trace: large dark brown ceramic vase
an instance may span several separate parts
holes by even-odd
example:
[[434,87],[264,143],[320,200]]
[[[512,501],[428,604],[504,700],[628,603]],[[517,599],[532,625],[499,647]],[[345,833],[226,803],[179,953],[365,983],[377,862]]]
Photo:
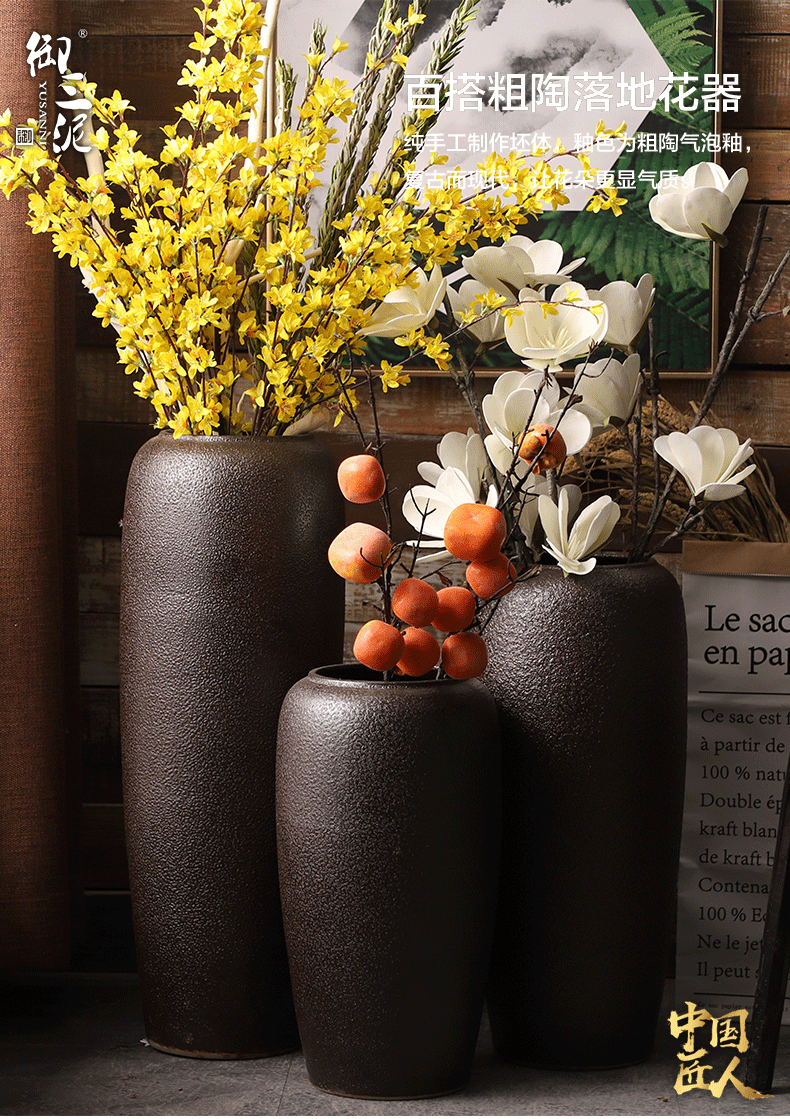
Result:
[[298,1046],[284,941],[277,878],[274,783],[277,720],[282,699],[295,680],[342,649],[343,585],[328,566],[325,553],[343,518],[331,454],[311,438],[180,437],[162,434],[148,441],[135,458],[128,481],[122,534],[121,703],[124,799],[134,924],[147,1040],[159,1049],[189,1056],[227,1058],[272,1055]]
[[501,890],[488,1001],[494,1044],[500,1055],[521,1063],[547,1067],[591,1068],[633,1064],[648,1057],[653,1044],[670,952],[681,832],[686,736],[686,635],[682,599],[676,580],[654,561],[632,565],[601,559],[590,575],[565,577],[560,568],[547,566],[503,599],[486,631],[490,660],[486,681],[497,701],[502,729],[504,809]]
[[498,726],[493,701],[479,681],[377,681],[358,664],[316,670],[290,690],[281,713],[277,773],[277,805],[281,890],[297,1017],[309,1078],[320,1089],[341,1095],[366,1098],[401,1099],[441,1095],[459,1089],[468,1081],[481,1017],[493,927],[499,850],[500,787]]

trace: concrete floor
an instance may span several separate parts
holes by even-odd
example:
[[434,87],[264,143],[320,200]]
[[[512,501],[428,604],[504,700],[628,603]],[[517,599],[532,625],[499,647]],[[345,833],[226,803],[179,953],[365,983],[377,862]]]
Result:
[[[509,1065],[496,1057],[484,1023],[470,1085],[459,1093],[437,1099],[393,1103],[350,1100],[325,1094],[310,1086],[301,1053],[252,1061],[202,1061],[169,1056],[145,1045],[137,979],[133,973],[75,973],[8,977],[0,982],[3,1014],[0,1026],[0,1115],[648,1115],[787,1115],[790,1111],[790,1030],[784,1030],[771,1099],[747,1101],[728,1083],[719,1099],[698,1088],[678,1096],[673,1085],[680,1065],[675,1055],[680,1043],[672,1038],[665,1020],[661,1020],[655,1053],[644,1065],[595,1073],[546,1072]],[[728,1062],[722,1061],[711,1075],[719,1076]],[[672,1008],[671,988],[665,1003]]]
[[[784,1028],[771,1099],[748,1101],[729,1083],[718,1100],[700,1088],[678,1095],[673,1088],[680,1064],[676,1054],[683,1042],[672,1038],[666,1018],[675,1007],[673,984],[668,984],[654,1052],[648,1061],[635,1067],[598,1072],[547,1072],[507,1064],[494,1054],[486,1022],[482,1027],[470,1084],[462,1092],[436,1099],[392,1103],[352,1100],[325,1094],[310,1085],[301,1052],[275,1058],[246,1061],[204,1061],[165,1055],[145,1045],[128,896],[88,898],[86,932],[69,974],[0,975],[0,1115],[714,1115],[790,1115],[790,1027]],[[707,1059],[714,1067],[707,1080],[720,1077],[734,1051],[712,1050]]]

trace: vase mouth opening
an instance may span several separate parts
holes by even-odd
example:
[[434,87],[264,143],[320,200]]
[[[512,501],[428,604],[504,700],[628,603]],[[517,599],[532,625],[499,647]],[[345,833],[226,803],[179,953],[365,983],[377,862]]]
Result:
[[260,443],[286,440],[290,442],[308,441],[315,442],[313,433],[307,432],[291,435],[287,434],[277,435],[256,435],[241,433],[225,434],[214,432],[210,435],[185,433],[176,438],[172,430],[165,429],[154,433],[154,438],[160,437],[177,442],[199,443],[204,444],[224,442],[229,443]]
[[[656,564],[653,556],[639,560],[629,560],[627,553],[611,551],[595,553],[594,558],[596,562],[596,566],[605,567],[621,566],[626,567],[641,567]],[[559,564],[553,561],[540,560],[538,567],[548,570],[552,569],[561,570]]]
[[651,562],[651,559],[631,561],[625,552],[606,551],[606,552],[597,553],[595,557],[597,564],[604,566],[640,566]]
[[383,674],[356,662],[346,662],[341,664],[322,666],[309,671],[309,678],[319,679],[350,686],[363,686],[378,685],[385,687],[424,686],[443,685],[462,682],[446,677],[437,678],[435,670],[418,678],[399,674],[390,680],[383,679]]

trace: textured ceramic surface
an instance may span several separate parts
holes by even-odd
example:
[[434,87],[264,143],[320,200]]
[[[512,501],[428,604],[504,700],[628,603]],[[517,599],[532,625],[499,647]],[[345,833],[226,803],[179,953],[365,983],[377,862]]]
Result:
[[274,789],[276,732],[280,703],[294,681],[342,650],[343,585],[327,565],[326,550],[344,517],[330,454],[311,439],[181,438],[159,435],[141,448],[130,473],[124,514],[121,625],[121,678],[124,797],[135,929],[147,1039],[160,1048],[196,1056],[255,1056],[286,1050],[298,1044],[291,999],[277,883]]
[[502,1056],[526,1063],[565,1067],[603,1067],[642,1061],[651,1051],[671,946],[682,815],[687,695],[685,618],[678,584],[663,568],[653,562],[637,565],[599,564],[589,576],[565,578],[558,568],[546,567],[503,599],[486,631],[490,657],[486,680],[498,703],[502,728],[504,807],[501,894],[488,1003],[495,1045]]
[[479,681],[370,682],[360,665],[317,671],[291,689],[282,709],[278,750],[278,833],[283,906],[299,1028],[309,1077],[316,1086],[341,1095],[393,1099],[438,1095],[457,1090],[468,1081],[482,1009],[493,925],[499,844],[500,791],[498,726],[493,701]]

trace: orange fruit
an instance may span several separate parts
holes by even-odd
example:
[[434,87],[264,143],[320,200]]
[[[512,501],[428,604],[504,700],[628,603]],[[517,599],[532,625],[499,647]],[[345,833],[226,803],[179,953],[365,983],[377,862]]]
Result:
[[412,626],[420,627],[430,624],[438,607],[438,598],[437,591],[425,581],[417,578],[406,578],[395,589],[392,596],[392,608],[397,617]]
[[393,626],[380,620],[371,620],[363,625],[356,636],[353,647],[353,654],[360,663],[376,671],[386,671],[394,668],[403,653],[404,645],[403,635]]
[[441,651],[441,664],[447,675],[455,679],[469,679],[479,676],[485,671],[488,661],[487,649],[483,638],[478,634],[470,632],[454,633],[445,639]]
[[[567,454],[566,443],[558,430],[549,425],[541,423],[532,426],[522,435],[517,455],[529,465],[535,464],[533,468],[536,473],[544,473],[548,470],[557,468],[563,464]],[[545,446],[545,451],[540,453]]]
[[452,586],[440,589],[437,594],[438,606],[431,625],[439,631],[449,633],[454,633],[464,630],[472,624],[475,615],[476,605],[474,596],[468,588]]
[[440,647],[434,636],[423,629],[416,627],[409,627],[403,632],[404,650],[396,666],[398,671],[403,674],[414,677],[422,676],[436,666],[440,658]]
[[382,466],[374,456],[369,454],[359,454],[347,458],[340,463],[337,474],[339,489],[348,502],[356,504],[370,503],[381,498],[386,489],[386,480]]
[[367,523],[355,522],[348,526],[337,535],[329,547],[328,554],[330,565],[341,577],[350,582],[360,584],[372,583],[380,577],[392,547],[389,537],[381,530]]
[[469,563],[466,572],[466,580],[469,586],[476,595],[482,599],[488,599],[507,592],[514,586],[517,575],[516,569],[506,556],[501,553],[492,560],[481,563]]
[[500,510],[490,506],[474,503],[465,503],[454,508],[449,515],[445,524],[444,541],[446,548],[456,558],[467,561],[484,561],[492,559],[499,553],[506,537],[506,524],[504,516]]

